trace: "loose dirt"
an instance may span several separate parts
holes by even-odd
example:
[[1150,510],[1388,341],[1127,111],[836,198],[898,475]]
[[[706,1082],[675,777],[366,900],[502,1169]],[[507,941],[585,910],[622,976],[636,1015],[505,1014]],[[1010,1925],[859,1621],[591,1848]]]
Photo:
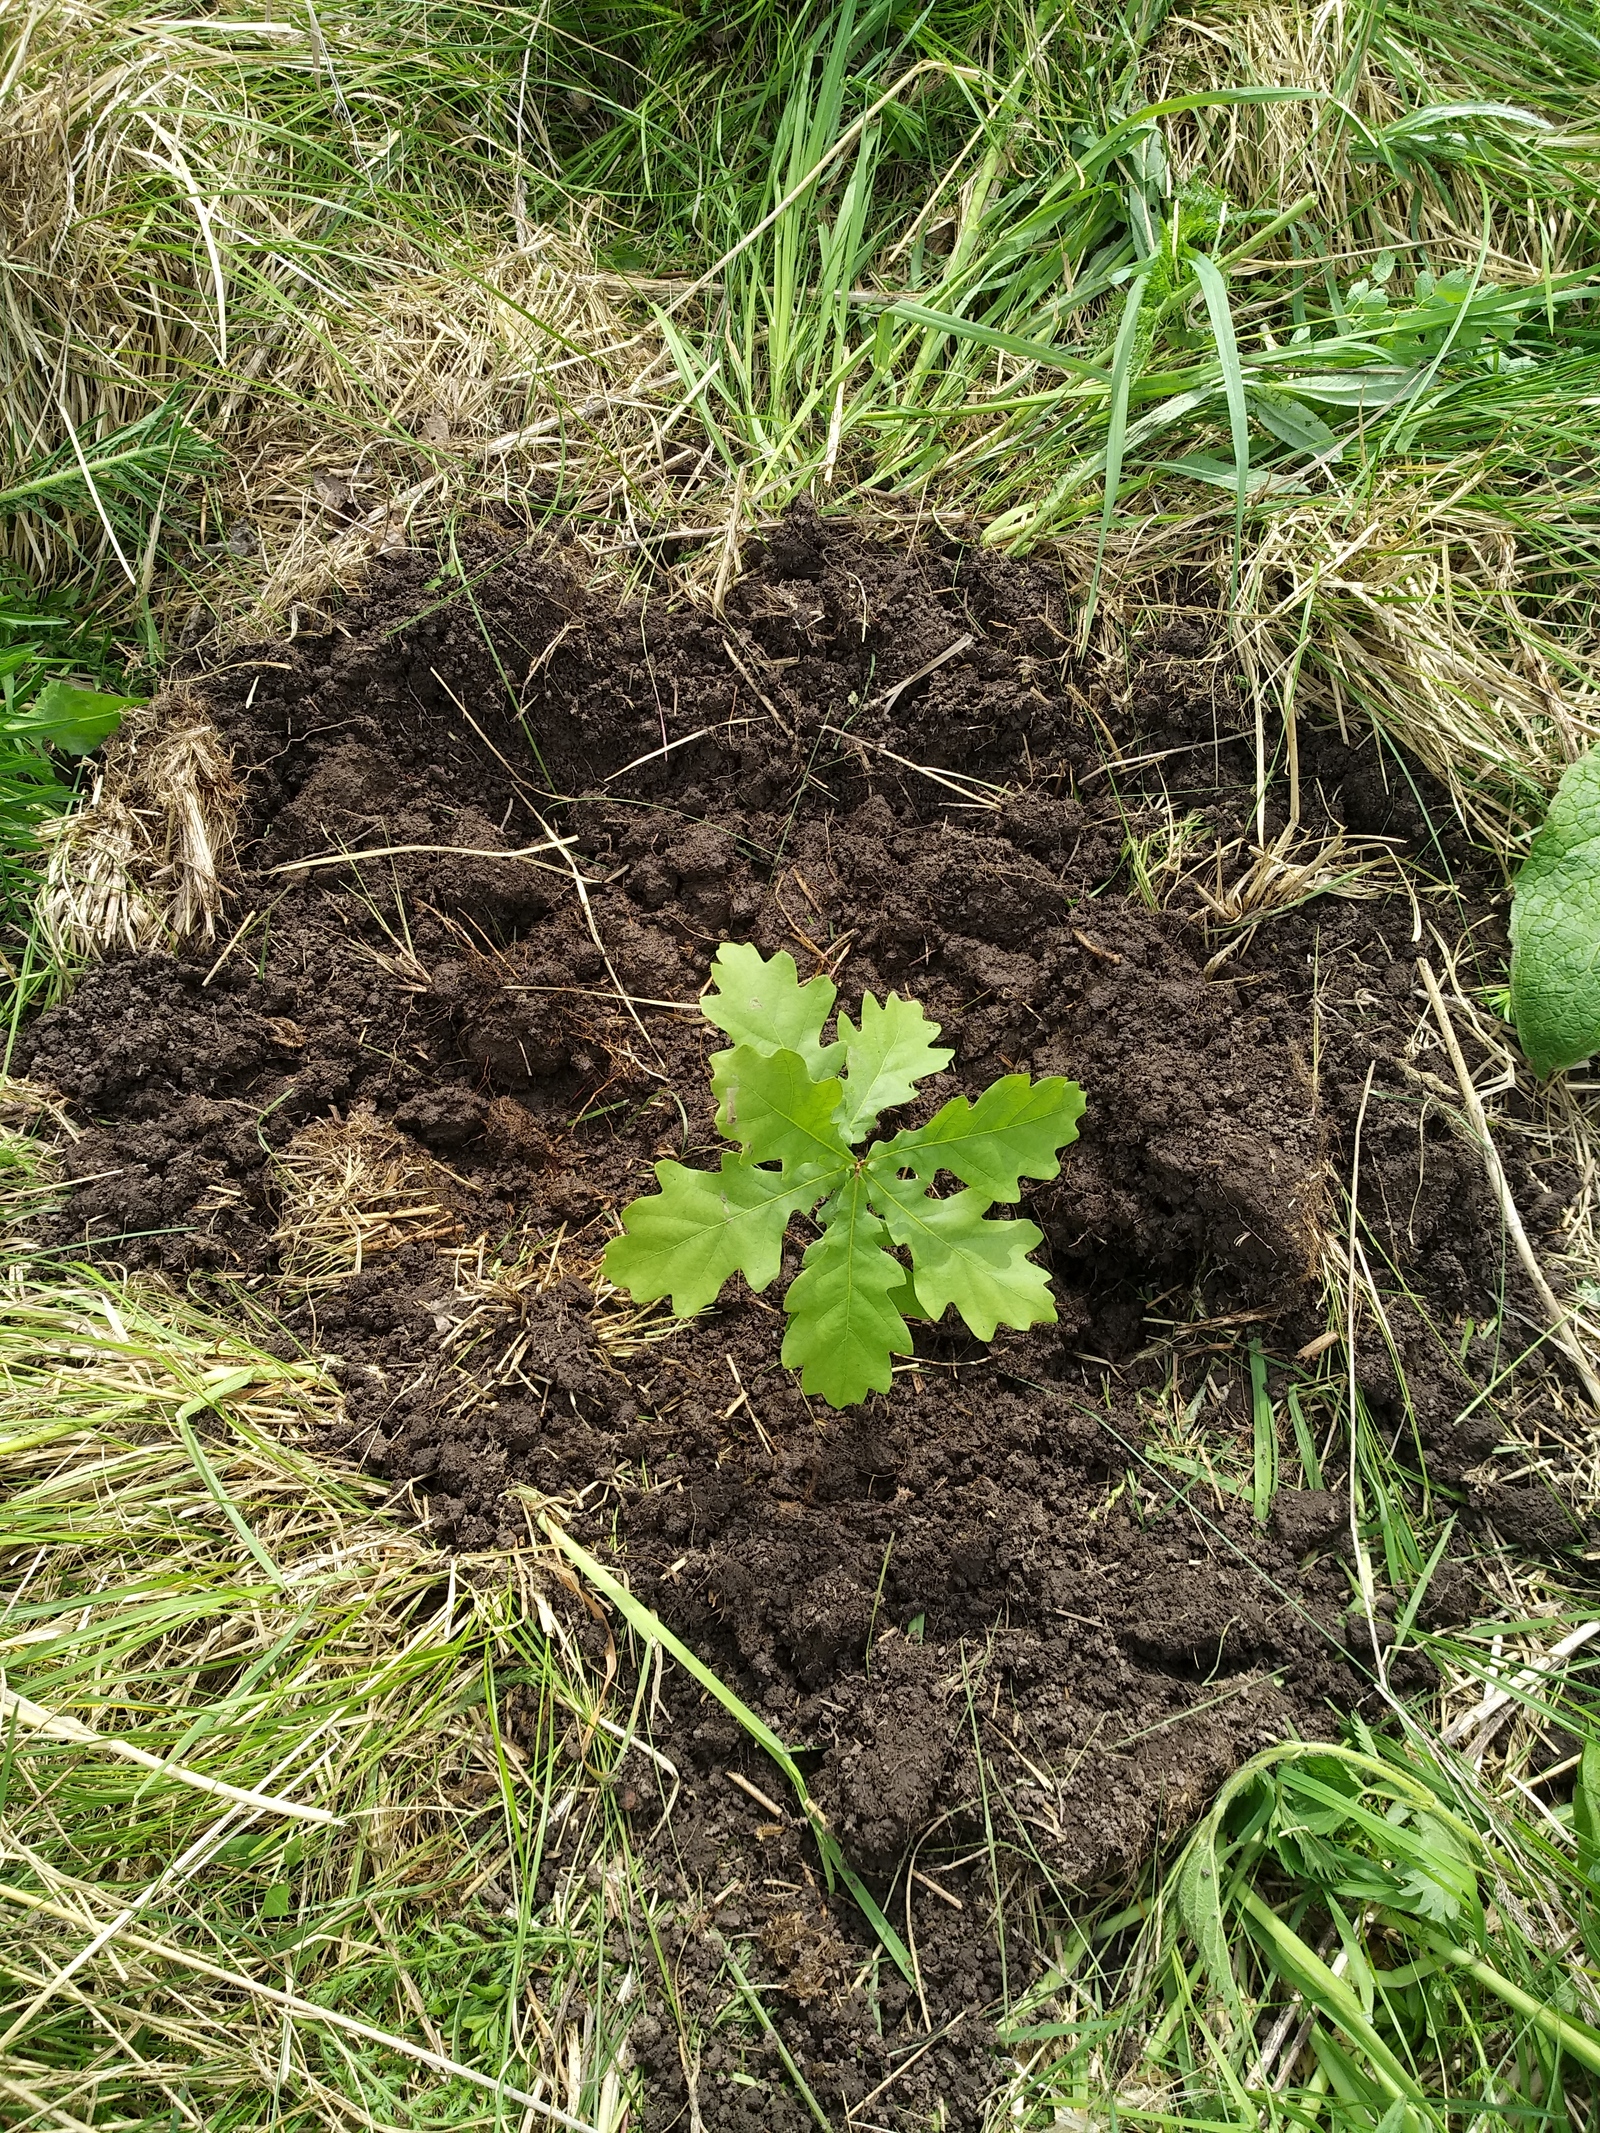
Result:
[[[1134,1867],[1243,1757],[1292,1728],[1317,1733],[1372,1694],[1372,1635],[1351,1625],[1343,1471],[1306,1488],[1286,1408],[1291,1385],[1313,1442],[1330,1437],[1344,1354],[1294,1361],[1322,1332],[1320,1268],[1348,1254],[1347,1186],[1359,1167],[1360,1252],[1385,1294],[1385,1328],[1367,1316],[1355,1376],[1377,1430],[1459,1486],[1497,1441],[1490,1403],[1466,1409],[1509,1277],[1482,1172],[1406,1056],[1425,1007],[1414,964],[1428,922],[1503,954],[1496,879],[1452,833],[1441,794],[1367,736],[1299,732],[1300,858],[1345,836],[1324,869],[1348,890],[1225,921],[1256,844],[1254,726],[1194,621],[1149,635],[1129,673],[1072,656],[1076,612],[1053,572],[938,541],[881,543],[795,515],[716,615],[663,601],[614,612],[562,562],[484,538],[466,584],[398,556],[333,630],[245,655],[204,685],[246,791],[231,919],[218,941],[97,967],[26,1036],[23,1070],[65,1091],[90,1127],[70,1157],[78,1184],[47,1240],[260,1296],[338,1366],[350,1416],[345,1440],[452,1549],[530,1548],[533,1491],[793,1745],[845,1850],[916,1951],[917,1988],[902,1983],[850,1902],[831,1897],[778,1774],[722,1709],[673,1676],[651,1736],[684,1780],[670,1828],[644,1855],[684,2006],[705,2023],[721,2004],[716,1936],[736,1945],[830,2114],[880,2088],[870,2123],[975,2125],[995,2074],[996,2019],[1039,1972],[1052,1890],[1092,1890]],[[983,1346],[947,1326],[925,1330],[892,1395],[842,1417],[805,1401],[780,1363],[781,1295],[731,1290],[692,1325],[634,1310],[597,1280],[598,1252],[658,1156],[716,1160],[698,991],[725,936],[831,968],[852,1013],[864,989],[914,992],[957,1053],[927,1106],[1015,1070],[1072,1075],[1089,1098],[1080,1142],[1021,1210],[1044,1230],[1060,1323]],[[650,2075],[648,2123],[709,2128],[810,2122],[776,2062],[721,2029],[694,2071],[657,1994],[632,2033]],[[1265,1526],[1253,1515],[1251,1341],[1266,1361],[1285,1485]],[[642,1840],[660,1811],[655,1766],[630,1756],[618,1796]],[[1437,1584],[1434,1616],[1472,1606],[1461,1576]],[[1427,1660],[1405,1651],[1391,1675],[1400,1691],[1426,1682]],[[1562,1199],[1519,1178],[1537,1228]],[[1284,827],[1285,781],[1274,777],[1264,828]],[[1383,849],[1409,857],[1420,904]],[[785,1807],[769,1816],[727,1772]]]

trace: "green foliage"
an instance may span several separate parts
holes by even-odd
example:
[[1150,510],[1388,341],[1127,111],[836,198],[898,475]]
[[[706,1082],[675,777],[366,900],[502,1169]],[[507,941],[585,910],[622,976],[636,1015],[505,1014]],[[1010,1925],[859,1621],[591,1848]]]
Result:
[[1580,1063],[1600,1047],[1600,751],[1586,756],[1567,770],[1516,881],[1511,920],[1512,953],[1511,1000],[1519,1038],[1528,1060],[1543,1077]]
[[58,766],[58,758],[82,757],[114,733],[122,712],[141,699],[83,685],[83,669],[108,665],[107,648],[90,642],[73,618],[18,595],[0,596],[0,890],[8,908],[27,882],[15,863],[33,843],[38,824],[67,805],[73,788]]
[[[1579,1916],[1592,1839],[1581,1782],[1572,1812],[1578,1862],[1544,1836],[1494,1814],[1470,1775],[1447,1757],[1379,1742],[1358,1725],[1350,1745],[1288,1742],[1257,1755],[1226,1783],[1151,1902],[1084,1929],[1062,1957],[1078,2018],[1033,2028],[1026,2007],[1014,2018],[1017,2041],[1061,2040],[1017,2085],[1011,2122],[1041,2129],[1103,2097],[1107,2063],[1119,2064],[1119,2118],[1133,2124],[1211,2123],[1439,2133],[1479,2105],[1492,2078],[1507,2122],[1565,2122],[1564,2097],[1585,2123],[1600,2062],[1600,2033],[1592,2025],[1594,1940],[1543,1929],[1564,1908]],[[1103,2022],[1088,2013],[1097,2000],[1117,2010]],[[1046,1983],[1064,1999],[1062,1975]],[[1131,1944],[1117,1936],[1138,1921]]]
[[[1028,1256],[1042,1239],[1033,1223],[989,1216],[993,1204],[1017,1200],[1022,1178],[1053,1179],[1084,1107],[1082,1091],[1062,1077],[1005,1076],[973,1103],[954,1097],[926,1125],[862,1147],[884,1111],[911,1100],[921,1080],[945,1068],[953,1054],[930,1041],[940,1033],[915,1000],[865,996],[859,1028],[840,1012],[833,1042],[822,1040],[837,989],[822,975],[801,986],[790,955],[763,958],[751,945],[723,944],[703,1006],[707,1019],[736,1042],[711,1058],[717,1129],[740,1148],[710,1174],[666,1160],[655,1166],[660,1193],[632,1203],[605,1255],[604,1273],[641,1303],[670,1295],[675,1312],[688,1316],[706,1307],[736,1272],[759,1292],[777,1277],[789,1218],[816,1210],[820,1228],[785,1299],[784,1364],[801,1370],[803,1388],[839,1408],[890,1389],[894,1357],[912,1352],[907,1318],[939,1318],[952,1304],[973,1333],[988,1341],[1001,1323],[1018,1328],[1055,1319],[1046,1274]],[[929,1189],[942,1171],[966,1188],[941,1198]]]

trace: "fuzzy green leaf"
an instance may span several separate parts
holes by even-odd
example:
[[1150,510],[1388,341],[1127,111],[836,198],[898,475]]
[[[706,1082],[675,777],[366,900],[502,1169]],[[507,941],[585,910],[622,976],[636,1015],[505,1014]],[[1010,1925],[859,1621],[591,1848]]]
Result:
[[868,1206],[866,1178],[853,1174],[822,1210],[823,1232],[807,1249],[801,1271],[783,1301],[790,1320],[781,1352],[784,1366],[801,1369],[803,1391],[819,1395],[835,1408],[862,1402],[870,1391],[889,1392],[892,1382],[892,1357],[913,1352],[910,1331],[891,1299],[905,1282],[905,1270],[885,1249],[889,1232]]
[[839,1172],[851,1159],[833,1117],[841,1101],[842,1085],[837,1079],[813,1080],[805,1059],[790,1049],[765,1054],[742,1045],[714,1057],[712,1085],[718,1100],[716,1126],[723,1135],[738,1142],[753,1162],[781,1161],[787,1165],[807,1164],[824,1171]]
[[1520,1043],[1535,1072],[1544,1077],[1578,1064],[1600,1049],[1600,751],[1594,751],[1567,769],[1515,884],[1511,921],[1511,1000]]
[[48,743],[73,756],[86,755],[117,731],[122,714],[144,700],[98,692],[54,678],[40,688],[27,711],[11,722],[11,732],[28,739]]
[[844,1063],[844,1049],[837,1043],[823,1047],[820,1034],[838,994],[831,980],[820,974],[801,986],[793,958],[785,951],[767,960],[750,944],[722,943],[712,965],[713,988],[702,997],[701,1010],[707,1020],[741,1045],[764,1054],[790,1049],[804,1058],[815,1079],[838,1073]]
[[669,1160],[655,1165],[661,1193],[635,1201],[623,1212],[624,1234],[608,1243],[601,1266],[604,1276],[642,1303],[671,1295],[673,1311],[686,1318],[706,1307],[735,1272],[743,1273],[752,1290],[763,1290],[779,1273],[785,1228],[792,1214],[815,1203],[820,1188],[805,1176],[764,1170],[740,1157],[725,1153],[719,1174],[694,1171]]
[[1035,1083],[1021,1074],[1001,1078],[972,1105],[964,1096],[951,1099],[925,1127],[900,1132],[887,1146],[897,1168],[911,1170],[926,1184],[942,1167],[993,1201],[1015,1202],[1022,1176],[1046,1181],[1059,1175],[1058,1149],[1075,1140],[1085,1101],[1080,1087],[1062,1077],[1052,1076]]
[[951,1050],[930,1044],[941,1027],[928,1019],[920,1003],[891,993],[882,1005],[868,992],[863,998],[859,1031],[844,1013],[839,1013],[837,1028],[848,1058],[838,1123],[845,1139],[855,1144],[874,1129],[883,1110],[907,1102],[915,1095],[918,1081],[943,1070],[954,1056]]
[[1047,1273],[1026,1256],[1043,1240],[1038,1226],[1024,1220],[984,1219],[991,1202],[985,1194],[969,1189],[943,1200],[932,1199],[917,1183],[869,1169],[869,1190],[894,1243],[911,1251],[915,1297],[928,1316],[937,1319],[952,1302],[977,1338],[991,1340],[998,1324],[1019,1328],[1056,1319]]

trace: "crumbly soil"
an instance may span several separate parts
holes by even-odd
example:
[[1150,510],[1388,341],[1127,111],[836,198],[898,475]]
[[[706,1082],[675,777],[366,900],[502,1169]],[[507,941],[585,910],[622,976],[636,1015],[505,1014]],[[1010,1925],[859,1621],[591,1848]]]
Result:
[[[830,1896],[778,1771],[683,1674],[670,1674],[651,1737],[683,1779],[674,1817],[644,1852],[685,2014],[707,2027],[727,1995],[715,1935],[736,1946],[825,2110],[836,2114],[903,2069],[865,2115],[875,2124],[975,2126],[996,2075],[994,2017],[1039,1973],[1051,1892],[1114,1883],[1248,1754],[1291,1729],[1321,1732],[1371,1694],[1372,1638],[1352,1629],[1342,1474],[1307,1490],[1286,1409],[1291,1382],[1315,1440],[1329,1437],[1344,1353],[1294,1361],[1322,1332],[1319,1267],[1344,1252],[1358,1124],[1361,1248],[1386,1295],[1387,1332],[1367,1321],[1355,1374],[1377,1428],[1459,1488],[1497,1441],[1491,1402],[1456,1421],[1487,1373],[1484,1327],[1516,1291],[1482,1173],[1405,1056],[1422,1014],[1414,904],[1394,866],[1244,930],[1216,922],[1194,880],[1138,883],[1190,820],[1184,867],[1223,898],[1254,844],[1254,727],[1196,620],[1150,635],[1127,671],[1073,657],[1074,610],[1052,570],[940,542],[881,542],[796,514],[716,615],[665,599],[621,611],[588,595],[561,557],[484,539],[466,587],[398,556],[332,632],[259,649],[205,683],[246,790],[233,907],[216,941],[98,966],[27,1034],[22,1069],[64,1091],[89,1127],[69,1159],[78,1184],[47,1241],[257,1294],[338,1365],[350,1416],[344,1441],[460,1551],[530,1546],[528,1492],[565,1504],[572,1530],[793,1745],[848,1855],[914,1946],[921,1994],[903,1985],[849,1900]],[[1011,1071],[1071,1074],[1088,1094],[1080,1143],[1021,1209],[1043,1229],[1060,1321],[983,1346],[947,1325],[925,1329],[892,1394],[842,1416],[806,1401],[779,1362],[782,1295],[733,1289],[690,1325],[632,1312],[596,1280],[601,1245],[659,1156],[715,1161],[705,1058],[722,1041],[692,1010],[723,937],[830,967],[852,1012],[864,989],[914,992],[956,1050],[927,1105]],[[1304,834],[1379,838],[1455,888],[1421,916],[1503,954],[1497,885],[1424,775],[1359,736],[1300,731]],[[810,2122],[771,2049],[719,2028],[695,2071],[656,1992],[632,2032],[650,2081],[646,2123],[708,2129]],[[390,1127],[411,1166],[354,1272],[311,1280],[284,1150]],[[1266,1527],[1251,1505],[1250,1340],[1266,1355],[1284,1485]],[[659,1768],[631,1753],[617,1795],[642,1842],[657,1821]],[[501,856],[543,843],[549,828],[574,839],[594,929],[564,868]],[[1560,1212],[1549,1179],[1518,1181],[1535,1229]],[[1471,1579],[1445,1572],[1434,1618],[1471,1609]],[[1405,1653],[1394,1685],[1423,1686],[1427,1659]]]

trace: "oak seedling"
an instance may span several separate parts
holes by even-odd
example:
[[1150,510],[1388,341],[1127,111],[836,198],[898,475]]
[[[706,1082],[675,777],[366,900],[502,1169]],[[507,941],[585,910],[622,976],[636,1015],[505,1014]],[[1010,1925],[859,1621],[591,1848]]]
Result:
[[[711,1173],[668,1160],[655,1165],[659,1192],[632,1202],[603,1259],[604,1275],[640,1303],[667,1297],[682,1317],[705,1309],[736,1272],[759,1292],[777,1277],[790,1218],[809,1214],[819,1228],[785,1297],[784,1365],[800,1370],[803,1389],[841,1408],[890,1389],[894,1357],[913,1353],[908,1319],[938,1319],[952,1305],[977,1338],[1056,1319],[1047,1274],[1029,1256],[1043,1236],[1031,1221],[991,1217],[990,1208],[1018,1200],[1021,1180],[1058,1176],[1060,1149],[1075,1140],[1084,1094],[1064,1077],[1005,1076],[973,1101],[953,1097],[923,1126],[872,1139],[882,1114],[913,1099],[919,1082],[945,1068],[953,1054],[931,1042],[941,1031],[911,998],[864,996],[859,1028],[841,1011],[832,1041],[823,1041],[837,988],[823,975],[801,984],[789,954],[764,959],[754,946],[726,943],[718,950],[702,1011],[733,1043],[710,1060],[718,1131],[735,1146]],[[947,1172],[962,1189],[939,1195],[931,1188]]]

